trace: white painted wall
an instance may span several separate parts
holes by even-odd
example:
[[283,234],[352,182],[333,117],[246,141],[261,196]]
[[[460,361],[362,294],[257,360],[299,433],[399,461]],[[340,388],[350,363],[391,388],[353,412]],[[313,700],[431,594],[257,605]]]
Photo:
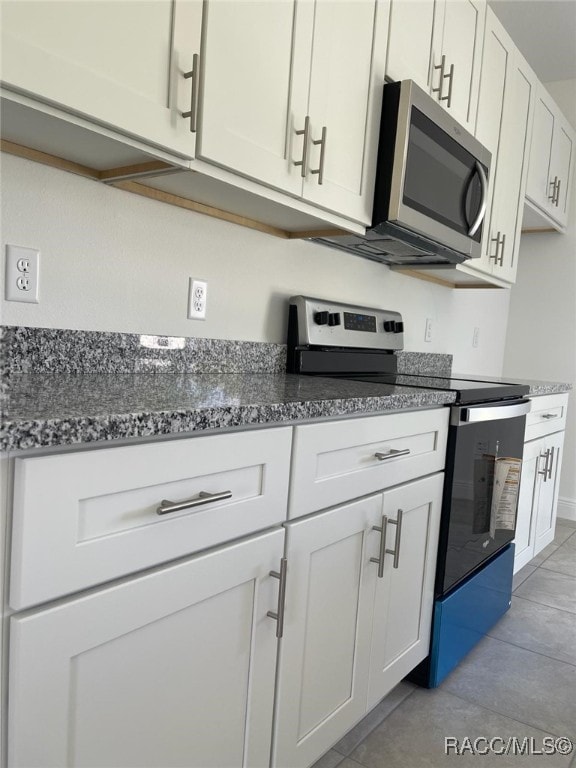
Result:
[[[394,273],[385,266],[315,244],[281,239],[116,190],[90,180],[7,155],[2,155],[2,254],[7,242],[41,250],[40,304],[1,302],[3,324],[285,342],[287,297],[301,293],[401,311],[406,323],[405,345],[407,350],[453,353],[455,371],[499,375],[502,367],[509,295],[506,290],[456,291]],[[208,280],[208,310],[205,322],[186,319],[188,279],[191,275]],[[426,317],[434,320],[434,340],[430,343],[423,342]],[[473,327],[480,328],[480,345],[472,349]]]
[[[570,224],[566,234],[526,234],[522,236],[518,266],[517,281],[511,296],[504,369],[505,375],[571,382],[576,390],[576,192],[573,188],[571,198]],[[576,519],[576,399],[573,392],[570,397],[560,489],[559,515]],[[576,79],[545,84],[568,119],[576,126]]]

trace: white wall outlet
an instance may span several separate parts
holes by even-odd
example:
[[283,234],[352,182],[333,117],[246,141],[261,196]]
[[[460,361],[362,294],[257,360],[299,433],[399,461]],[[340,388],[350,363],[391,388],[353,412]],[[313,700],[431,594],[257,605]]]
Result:
[[207,282],[191,278],[189,280],[188,319],[205,319],[206,315],[207,297]]
[[425,342],[431,342],[433,337],[433,320],[430,318],[426,318],[425,333],[424,338]]
[[6,300],[30,303],[39,303],[39,260],[40,252],[34,249],[15,245],[6,245],[6,281],[5,296]]
[[474,327],[473,334],[472,343],[472,347],[476,349],[479,345],[479,334],[480,328],[478,327]]

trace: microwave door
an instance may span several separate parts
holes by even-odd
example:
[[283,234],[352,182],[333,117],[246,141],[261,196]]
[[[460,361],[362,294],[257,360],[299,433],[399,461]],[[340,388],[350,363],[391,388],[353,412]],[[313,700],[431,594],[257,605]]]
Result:
[[480,254],[482,223],[485,214],[487,187],[487,170],[463,146],[417,108],[411,107],[409,127],[405,140],[405,160],[398,200],[398,223],[438,240],[463,253],[475,256]]

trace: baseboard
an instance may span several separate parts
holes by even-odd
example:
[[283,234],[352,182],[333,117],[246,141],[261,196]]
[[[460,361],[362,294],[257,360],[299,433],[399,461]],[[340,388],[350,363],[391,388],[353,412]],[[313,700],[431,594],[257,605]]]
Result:
[[571,499],[567,497],[559,497],[558,501],[557,514],[557,518],[563,518],[571,520],[576,522],[576,499]]

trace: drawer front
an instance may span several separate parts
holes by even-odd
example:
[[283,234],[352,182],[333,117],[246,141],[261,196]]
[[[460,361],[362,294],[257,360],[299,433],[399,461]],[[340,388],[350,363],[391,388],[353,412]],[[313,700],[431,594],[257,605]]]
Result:
[[565,429],[568,398],[568,393],[559,394],[539,396],[531,398],[531,411],[527,416],[525,438],[526,441],[538,438]]
[[[10,606],[20,609],[223,543],[284,521],[286,516],[292,428],[281,428],[50,456],[15,460],[14,511]],[[160,514],[156,512],[165,499],[177,503],[195,499],[201,503],[190,508]],[[229,492],[225,498],[211,500],[209,495]]]
[[429,474],[444,469],[449,409],[443,408],[434,410],[386,415],[329,423],[303,426],[295,428],[289,509],[290,519]]

